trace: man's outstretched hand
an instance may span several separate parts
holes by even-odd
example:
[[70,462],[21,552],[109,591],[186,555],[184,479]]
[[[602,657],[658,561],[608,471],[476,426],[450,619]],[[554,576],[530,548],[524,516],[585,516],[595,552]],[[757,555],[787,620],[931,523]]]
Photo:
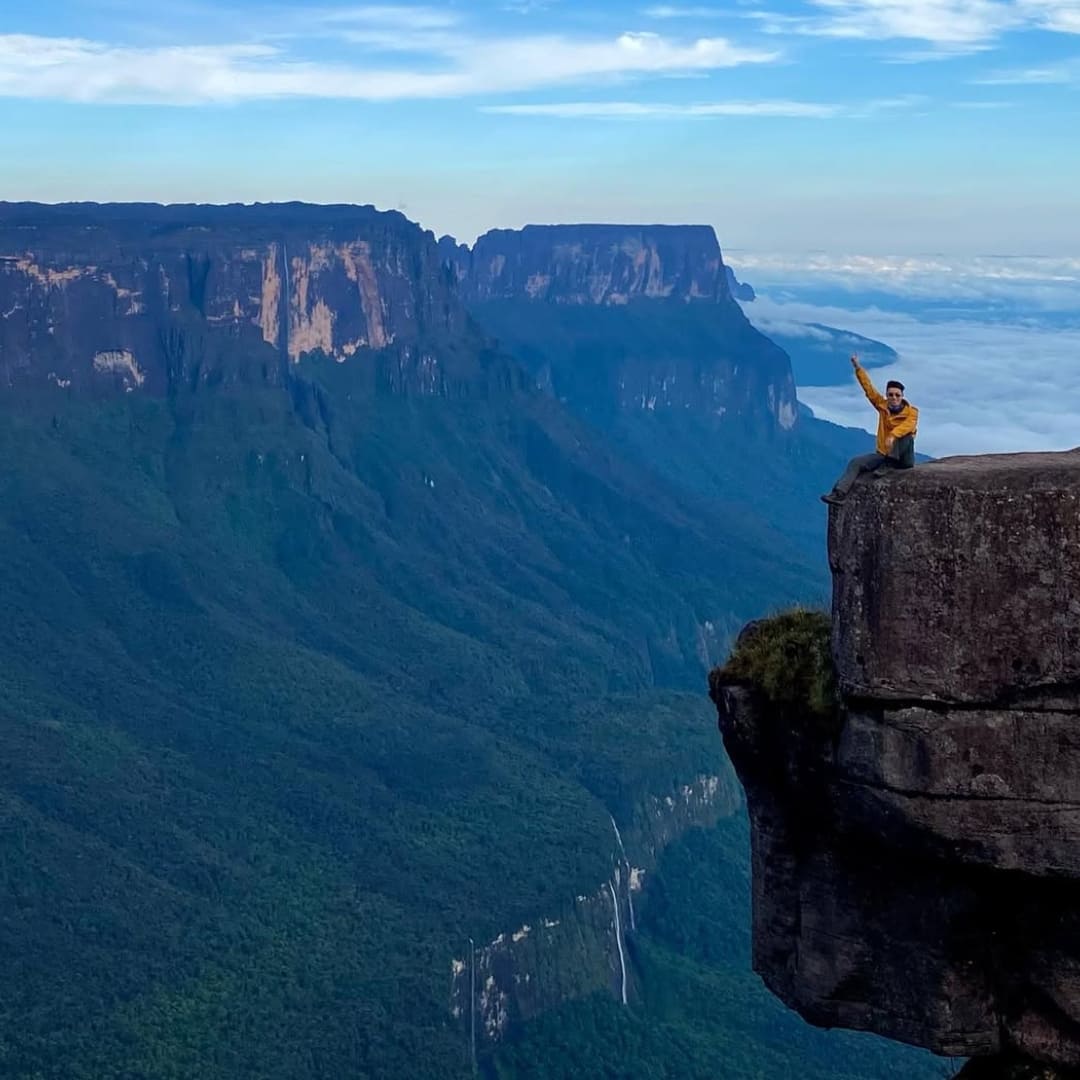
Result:
[[857,370],[859,367],[858,354],[852,354],[850,358],[851,363],[853,368]]

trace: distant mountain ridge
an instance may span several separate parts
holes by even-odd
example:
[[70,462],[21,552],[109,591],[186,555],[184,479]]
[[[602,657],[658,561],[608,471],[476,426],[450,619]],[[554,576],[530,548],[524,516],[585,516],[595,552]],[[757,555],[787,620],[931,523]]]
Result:
[[650,225],[585,224],[579,225],[529,225],[519,230],[495,229],[480,236],[471,250],[446,237],[440,240],[440,254],[454,265],[467,302],[523,297],[562,304],[621,305],[645,299],[718,302],[730,296],[719,245],[713,228],[699,225]]
[[592,418],[630,411],[689,411],[759,432],[792,429],[799,418],[788,356],[752,327],[731,294],[719,242],[711,226],[581,224],[525,227],[520,230],[494,230],[481,236],[470,249],[445,236],[439,250],[471,312],[559,398]]

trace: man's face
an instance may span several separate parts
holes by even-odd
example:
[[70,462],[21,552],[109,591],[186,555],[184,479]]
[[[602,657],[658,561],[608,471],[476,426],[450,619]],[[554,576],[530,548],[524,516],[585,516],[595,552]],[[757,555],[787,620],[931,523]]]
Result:
[[891,411],[898,411],[902,405],[903,397],[903,392],[896,388],[889,388],[886,393],[887,402]]

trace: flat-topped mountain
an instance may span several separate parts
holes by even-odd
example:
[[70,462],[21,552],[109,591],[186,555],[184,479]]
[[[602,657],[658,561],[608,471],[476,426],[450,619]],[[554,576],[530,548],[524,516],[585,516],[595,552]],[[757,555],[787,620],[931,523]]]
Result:
[[642,299],[717,302],[730,297],[727,277],[715,231],[710,226],[585,224],[579,225],[529,225],[520,230],[496,229],[482,235],[470,251],[445,238],[440,242],[443,256],[454,264],[469,301],[522,298],[572,304],[620,306]]
[[178,379],[197,381],[276,369],[317,351],[342,363],[359,353],[380,353],[388,379],[421,392],[441,392],[453,381],[475,375],[463,353],[435,358],[432,342],[466,335],[466,314],[442,269],[433,238],[400,214],[367,207],[288,204],[245,206],[73,205],[0,204],[0,385],[47,384],[79,390],[164,391]]
[[751,326],[732,296],[717,236],[710,226],[529,225],[520,230],[494,230],[481,236],[471,250],[445,237],[439,247],[473,315],[532,370],[538,382],[590,421],[610,426],[617,416],[635,413],[686,414],[739,431],[762,434],[793,429],[799,418],[788,356]]

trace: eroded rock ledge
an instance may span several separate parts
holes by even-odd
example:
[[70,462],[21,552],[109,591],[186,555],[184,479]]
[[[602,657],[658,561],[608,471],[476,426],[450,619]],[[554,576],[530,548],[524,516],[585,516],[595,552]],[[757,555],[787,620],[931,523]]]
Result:
[[[845,505],[830,509],[829,554],[834,583],[832,622],[803,612],[748,626],[729,663],[710,677],[724,738],[747,792],[753,828],[755,966],[772,990],[813,1023],[870,1030],[945,1054],[985,1059],[968,1066],[984,1077],[1042,1065],[1061,1076],[1080,1066],[1080,452],[954,458],[859,485]],[[815,632],[822,652],[831,653],[831,671],[807,661]]]

